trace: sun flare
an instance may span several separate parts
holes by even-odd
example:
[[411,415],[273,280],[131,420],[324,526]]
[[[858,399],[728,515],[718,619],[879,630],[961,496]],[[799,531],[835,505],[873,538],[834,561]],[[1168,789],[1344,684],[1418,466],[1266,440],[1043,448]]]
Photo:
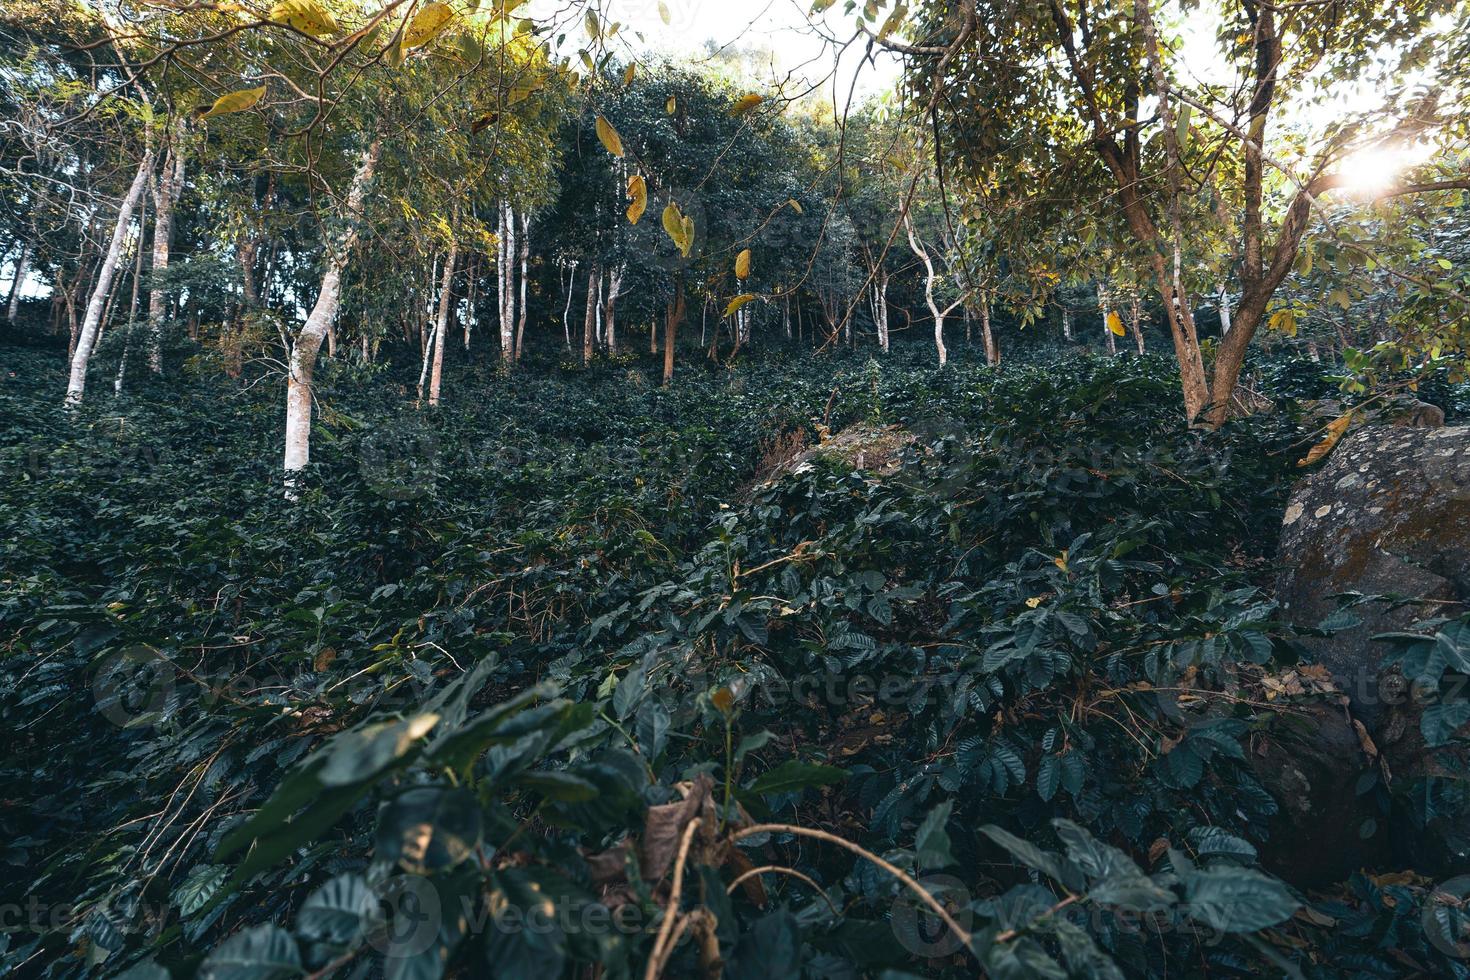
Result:
[[1396,187],[1402,173],[1426,161],[1432,152],[1431,148],[1422,144],[1384,144],[1374,145],[1355,151],[1345,158],[1341,166],[1342,188],[1351,197],[1371,199],[1384,195]]

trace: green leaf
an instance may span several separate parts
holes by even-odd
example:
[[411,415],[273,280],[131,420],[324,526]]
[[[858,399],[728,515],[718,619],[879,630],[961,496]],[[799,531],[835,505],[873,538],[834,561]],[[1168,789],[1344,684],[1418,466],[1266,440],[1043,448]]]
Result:
[[377,922],[377,899],[362,876],[346,872],[330,880],[306,899],[297,915],[296,930],[303,938],[340,947],[348,947],[356,944]]
[[671,721],[669,712],[658,700],[650,698],[639,708],[637,722],[637,738],[640,749],[647,761],[651,763],[661,755],[666,744]]
[[205,864],[194,868],[184,880],[173,890],[172,899],[181,917],[187,918],[208,904],[224,883],[229,871],[228,866]]
[[953,809],[953,801],[946,800],[933,808],[918,829],[915,839],[915,848],[919,866],[924,869],[938,868],[952,865],[956,862],[951,850],[951,841],[945,828]]
[[808,763],[792,759],[763,774],[748,787],[749,793],[760,794],[785,793],[817,786],[832,785],[843,781],[848,775],[847,770],[822,764]]
[[326,786],[345,786],[373,779],[417,749],[422,738],[438,723],[439,714],[429,713],[402,720],[371,724],[342,733],[336,737],[328,748],[325,763],[319,774],[320,782]]
[[1045,874],[1064,886],[1075,891],[1081,891],[1085,886],[1085,881],[1079,871],[1074,866],[1070,866],[1060,855],[1045,851],[1033,844],[997,826],[987,825],[979,828],[980,832],[1005,850],[1022,864]]
[[232,936],[210,953],[201,966],[198,975],[203,980],[271,980],[300,975],[304,972],[297,944],[289,933],[277,926],[268,924],[249,929]]
[[1200,857],[1204,859],[1223,857],[1246,863],[1254,863],[1257,858],[1257,850],[1252,844],[1218,827],[1195,827],[1188,835],[1191,843]]
[[1446,745],[1453,741],[1456,732],[1470,722],[1470,700],[1460,700],[1448,701],[1440,699],[1425,708],[1421,716],[1421,731],[1428,745],[1433,748]]
[[1046,755],[1041,759],[1037,774],[1037,792],[1041,799],[1048,802],[1055,797],[1061,782],[1061,766],[1059,758],[1054,755]]
[[393,862],[411,873],[424,874],[450,869],[468,859],[480,842],[483,828],[480,806],[473,794],[463,789],[427,786],[412,789],[400,795],[382,808],[376,833],[376,856],[381,860]]
[[1185,879],[1188,910],[1191,917],[1223,931],[1237,933],[1254,932],[1279,924],[1291,916],[1300,905],[1281,881],[1250,869],[1226,866],[1220,866],[1186,875]]

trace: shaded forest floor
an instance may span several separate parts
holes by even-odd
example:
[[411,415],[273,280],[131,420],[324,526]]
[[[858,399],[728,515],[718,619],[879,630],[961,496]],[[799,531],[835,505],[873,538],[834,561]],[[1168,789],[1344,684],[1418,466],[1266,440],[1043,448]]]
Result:
[[[308,492],[292,507],[280,490],[280,385],[233,383],[203,361],[116,400],[99,384],[77,419],[63,415],[64,362],[51,353],[4,346],[0,357],[0,702],[15,734],[0,761],[5,863],[56,922],[23,925],[0,950],[0,963],[82,970],[89,956],[190,967],[241,925],[292,921],[305,897],[333,875],[384,874],[380,802],[432,778],[432,767],[375,775],[343,809],[244,872],[226,845],[308,751],[373,715],[413,713],[484,663],[473,704],[495,703],[544,684],[566,703],[555,728],[489,749],[475,838],[485,894],[528,874],[554,893],[598,895],[590,856],[649,828],[647,813],[703,774],[748,816],[825,829],[915,872],[942,870],[962,883],[979,925],[1055,902],[974,828],[993,824],[1052,848],[1054,818],[1070,819],[1156,873],[1168,860],[1160,843],[1247,866],[1308,842],[1282,839],[1273,802],[1240,746],[1271,723],[1248,704],[1193,717],[1155,689],[1187,683],[1205,692],[1298,663],[1270,591],[1280,513],[1312,434],[1296,422],[1296,400],[1336,394],[1318,364],[1267,360],[1255,382],[1277,407],[1207,436],[1182,425],[1172,360],[1049,352],[993,371],[963,355],[941,372],[929,351],[758,357],[731,371],[691,368],[660,389],[651,362],[455,372],[437,413],[413,408],[409,370],[378,375],[339,361],[324,367]],[[1239,921],[1151,934],[1080,922],[1087,945],[1135,976],[1208,961],[1224,972],[1253,970],[1267,953],[1326,976],[1350,953],[1370,972],[1441,963],[1414,924],[1426,885],[1410,875],[1384,884],[1362,876],[1268,931]],[[829,891],[831,905],[794,881],[771,882],[771,907],[738,895],[728,913],[727,960],[755,976],[794,976],[790,968],[918,968],[885,924],[899,888],[869,863],[778,838],[766,843]],[[857,424],[901,427],[917,436],[896,472],[881,477],[828,457],[772,482],[761,480],[805,446]],[[638,963],[651,942],[644,934],[555,941],[545,963]],[[1455,422],[1470,409],[1465,391],[1427,390]],[[953,950],[918,961],[929,974],[968,969]],[[776,935],[790,941],[789,962],[751,958]],[[1007,941],[1052,956],[1057,936]],[[456,948],[454,962],[491,952],[479,937]],[[683,949],[670,973],[691,975],[694,952]],[[1277,885],[1251,902],[1287,901]]]

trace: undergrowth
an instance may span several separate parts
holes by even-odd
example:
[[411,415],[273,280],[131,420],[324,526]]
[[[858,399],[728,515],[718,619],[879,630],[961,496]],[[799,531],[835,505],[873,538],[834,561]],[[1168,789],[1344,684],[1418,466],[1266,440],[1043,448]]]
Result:
[[[1246,743],[1271,736],[1282,712],[1249,696],[1253,682],[1300,660],[1269,590],[1280,514],[1308,434],[1293,421],[1293,399],[1331,394],[1314,367],[1270,363],[1259,380],[1278,408],[1208,435],[1183,426],[1169,361],[1068,356],[992,370],[961,358],[940,372],[921,353],[748,361],[737,370],[689,371],[662,389],[636,365],[454,376],[436,413],[342,365],[326,371],[308,493],[293,507],[281,499],[277,389],[200,376],[64,415],[59,358],[8,348],[0,388],[0,699],[12,734],[0,770],[5,857],[20,913],[1,922],[0,967],[61,976],[132,969],[134,976],[448,975],[642,977],[651,961],[671,976],[974,975],[978,964],[994,976],[1396,975],[1405,967],[1467,975],[1420,927],[1425,890],[1412,879],[1357,878],[1325,893],[1301,894],[1259,866],[1282,825]],[[826,459],[770,482],[759,477],[809,443],[861,421],[903,426],[918,437],[898,474],[883,479]],[[916,910],[942,904],[952,925]]]

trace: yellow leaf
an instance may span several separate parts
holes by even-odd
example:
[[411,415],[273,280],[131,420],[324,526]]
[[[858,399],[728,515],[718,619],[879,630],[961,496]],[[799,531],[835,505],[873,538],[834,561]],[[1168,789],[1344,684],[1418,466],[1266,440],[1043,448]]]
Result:
[[315,36],[335,33],[340,30],[331,13],[315,0],[282,0],[271,8],[268,16],[271,21],[288,25],[303,33]]
[[731,316],[738,311],[745,305],[757,298],[755,294],[746,293],[736,297],[730,301],[724,313],[725,317]]
[[762,96],[752,93],[744,96],[735,103],[731,110],[731,115],[736,116],[741,116],[750,112],[763,103],[764,100]]
[[1068,560],[1069,550],[1064,550],[1059,556],[1053,559],[1055,565],[1064,572],[1069,572]]
[[266,91],[265,85],[256,88],[232,92],[221,96],[205,111],[201,114],[201,118],[209,118],[220,115],[244,111],[254,106],[264,95]]
[[1268,327],[1271,331],[1294,337],[1297,333],[1297,324],[1295,312],[1290,308],[1284,308],[1279,310],[1271,316],[1268,322]]
[[658,7],[658,11],[661,19],[666,26],[671,25],[671,15],[670,10],[667,4],[664,0],[659,0]]
[[788,201],[789,206],[799,214],[802,214],[804,210],[800,202],[793,198]]
[[640,175],[635,174],[628,177],[627,193],[632,202],[627,209],[627,217],[631,224],[636,225],[646,210],[647,204],[647,192],[645,179]]
[[454,16],[453,12],[447,4],[435,2],[422,7],[416,12],[404,31],[402,41],[403,48],[407,50],[422,46],[435,38],[447,26]]
[[667,114],[672,115],[676,112],[677,105],[675,96],[671,95],[668,99],[666,105],[666,110]]
[[716,708],[723,713],[728,714],[732,708],[734,703],[734,699],[732,691],[727,687],[721,687],[714,692],[711,696],[711,701]]
[[1037,597],[1029,598],[1024,602],[1028,608],[1035,609],[1042,603],[1043,597],[1039,596]]
[[1347,431],[1352,422],[1354,413],[1350,411],[1327,425],[1325,438],[1313,447],[1305,458],[1299,461],[1298,466],[1305,467],[1315,464],[1327,456],[1342,438]]
[[751,271],[752,254],[751,250],[747,248],[740,252],[735,263],[735,274],[738,280],[743,280],[749,278]]
[[613,156],[620,158],[624,156],[624,149],[618,132],[603,116],[598,115],[595,122],[597,135],[604,146]]
[[636,64],[630,63],[627,67],[624,74],[624,87],[631,86],[636,76]]
[[693,219],[683,215],[676,203],[671,201],[664,210],[662,216],[662,223],[666,232],[685,258],[689,257],[693,245],[695,229]]
[[1106,321],[1107,327],[1111,333],[1119,337],[1126,336],[1126,331],[1120,314],[1116,311],[1112,311],[1107,314]]

